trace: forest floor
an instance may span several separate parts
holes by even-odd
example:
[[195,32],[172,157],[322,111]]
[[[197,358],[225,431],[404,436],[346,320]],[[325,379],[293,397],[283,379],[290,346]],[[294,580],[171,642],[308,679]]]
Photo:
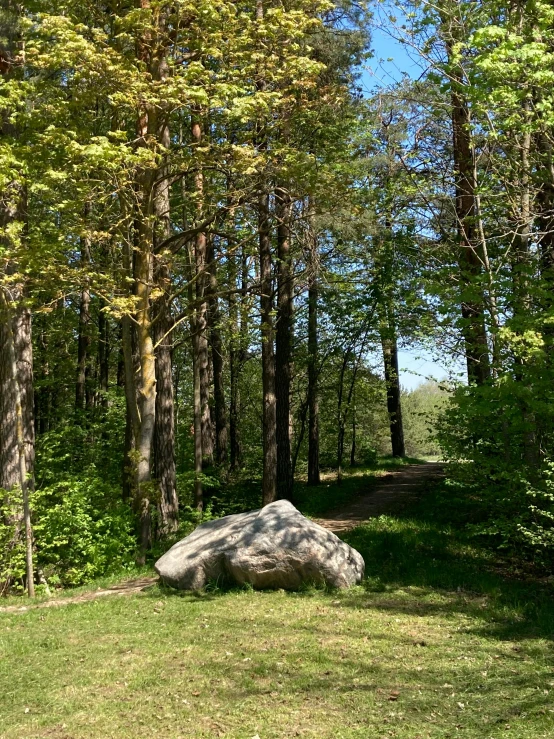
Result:
[[[134,739],[141,737],[172,739],[283,739],[293,737],[336,739],[540,739],[554,735],[554,673],[554,608],[552,582],[516,574],[511,566],[464,533],[463,522],[451,519],[452,495],[438,479],[394,513],[381,514],[340,535],[364,555],[367,576],[362,586],[341,592],[308,589],[300,593],[210,589],[198,594],[180,593],[155,584],[124,597],[95,597],[56,608],[0,613],[0,738],[5,739]],[[363,501],[372,477],[357,470]],[[409,497],[412,478],[399,473]],[[370,499],[382,486],[379,480],[367,494]]]

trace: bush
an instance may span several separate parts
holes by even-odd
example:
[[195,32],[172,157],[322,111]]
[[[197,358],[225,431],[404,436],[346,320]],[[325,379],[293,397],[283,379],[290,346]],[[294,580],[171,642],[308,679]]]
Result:
[[32,502],[37,556],[37,567],[42,569],[47,580],[53,584],[78,585],[131,564],[135,545],[133,517],[128,505],[121,500],[120,490],[105,482],[92,470],[80,478],[67,477],[40,489],[34,493]]
[[530,393],[528,383],[505,375],[494,384],[478,387],[462,387],[457,389],[439,423],[439,440],[448,464],[448,473],[454,489],[460,490],[471,503],[472,514],[467,526],[473,535],[488,538],[492,545],[546,566],[554,563],[554,468],[549,456],[552,452],[552,406],[548,407],[552,391],[548,387],[538,394]]

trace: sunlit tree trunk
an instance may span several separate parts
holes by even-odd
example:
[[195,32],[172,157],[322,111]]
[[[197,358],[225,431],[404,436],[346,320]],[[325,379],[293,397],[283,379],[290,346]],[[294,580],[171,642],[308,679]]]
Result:
[[277,497],[290,499],[293,491],[293,484],[291,458],[290,425],[291,359],[293,323],[293,276],[290,237],[291,201],[289,194],[284,188],[276,188],[277,230],[277,307],[275,357],[276,363],[276,430],[277,452]]
[[9,366],[9,372],[1,375],[9,374],[8,382],[1,388],[7,390],[11,402],[8,411],[9,415],[8,422],[15,432],[11,446],[17,461],[17,482],[21,490],[23,506],[23,521],[25,533],[25,551],[27,592],[30,598],[34,596],[33,539],[29,494],[33,487],[33,470],[30,458],[34,453],[34,425],[32,415],[32,345],[30,339],[31,322],[29,310],[18,310],[19,315],[13,317],[4,289],[0,287],[0,321],[3,325],[3,337],[6,343],[2,347],[4,358],[2,363]]

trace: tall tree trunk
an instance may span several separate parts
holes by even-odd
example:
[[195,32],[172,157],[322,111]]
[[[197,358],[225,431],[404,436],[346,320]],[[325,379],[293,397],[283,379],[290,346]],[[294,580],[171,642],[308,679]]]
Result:
[[236,293],[237,285],[237,257],[229,250],[229,309],[230,329],[231,333],[229,355],[230,396],[229,401],[229,441],[230,471],[238,470],[241,455],[239,431],[239,416],[240,398],[239,389],[240,357],[241,351],[239,333],[239,313]]
[[275,360],[276,365],[276,423],[277,459],[277,497],[291,499],[293,491],[293,484],[291,458],[290,422],[291,355],[293,323],[293,276],[290,239],[291,200],[287,191],[280,186],[276,189],[277,231],[277,255],[278,259],[277,280],[277,307]]
[[[269,203],[269,190],[267,176],[263,172],[260,176],[257,210],[258,214],[260,286],[260,309],[262,352],[262,393],[263,397],[262,420],[263,471],[262,490],[263,505],[267,505],[275,500],[277,493],[277,451],[276,426],[275,361],[273,313],[273,290]],[[265,152],[267,148],[267,135],[261,123],[257,123],[256,138],[258,152]],[[256,21],[261,24],[264,20],[264,0],[256,0]],[[258,92],[263,92],[266,87],[266,82],[261,74],[256,84]]]
[[[195,243],[196,285],[196,299],[195,328],[196,340],[194,346],[200,386],[201,419],[200,423],[203,466],[207,466],[213,463],[213,434],[209,402],[210,388],[208,329],[208,317],[207,288],[209,277],[207,269],[207,237],[206,233],[201,232],[196,235]],[[195,175],[195,187],[197,202],[197,210],[198,220],[202,220],[204,207],[203,199],[204,187],[204,178],[202,168],[198,165]],[[202,142],[202,131],[199,112],[192,116],[191,130],[193,147],[198,148]]]
[[398,351],[396,334],[389,321],[389,330],[382,333],[381,339],[383,356],[385,380],[387,399],[387,408],[389,420],[391,444],[393,457],[405,457],[405,448],[403,424],[401,406],[401,394],[399,376]]
[[33,405],[32,394],[32,346],[30,342],[31,319],[29,310],[19,310],[19,315],[12,319],[10,307],[3,288],[0,287],[0,322],[3,326],[3,332],[6,343],[2,348],[8,357],[2,361],[9,365],[9,387],[5,388],[14,405],[8,409],[11,420],[11,426],[15,427],[14,441],[17,452],[17,481],[21,489],[23,506],[23,520],[25,532],[26,554],[26,570],[27,590],[29,597],[34,597],[33,542],[29,494],[33,487],[32,478],[33,471],[29,458],[34,452],[34,426],[32,414]]
[[[319,443],[319,395],[318,380],[319,376],[318,359],[318,320],[317,237],[313,215],[311,215],[310,220],[309,271],[308,298],[308,435],[308,484],[315,485],[320,484]],[[313,202],[309,205],[313,209]]]
[[219,307],[217,272],[213,237],[209,241],[209,255],[208,259],[209,279],[209,324],[213,374],[214,394],[215,440],[215,462],[221,466],[226,465],[227,459],[228,433],[224,386],[224,349],[221,334],[221,317]]
[[150,186],[143,189],[143,212],[139,222],[139,245],[135,257],[135,277],[137,300],[136,327],[140,369],[138,393],[138,406],[140,422],[138,432],[135,436],[135,447],[137,454],[137,508],[140,519],[140,562],[144,562],[145,554],[151,543],[151,513],[150,509],[152,453],[156,410],[156,374],[151,312],[151,287],[153,280],[153,257],[152,252],[153,234],[151,225],[152,216],[145,204],[151,199]]
[[479,253],[475,196],[476,188],[469,105],[464,92],[464,71],[455,59],[455,45],[462,40],[464,31],[458,16],[457,7],[454,7],[452,15],[442,14],[442,32],[448,56],[451,94],[451,110],[455,187],[455,204],[458,238],[458,261],[459,267],[462,326],[469,382],[482,386],[490,377],[490,363],[485,323],[483,290],[478,281],[482,272],[482,259]]
[[[170,212],[170,188],[166,167],[161,166],[159,172],[154,197],[154,208],[156,220],[156,226],[154,234],[157,255],[154,270],[154,282],[160,294],[153,307],[155,317],[153,325],[156,360],[156,414],[154,431],[153,468],[154,476],[159,486],[160,493],[158,505],[159,535],[163,537],[169,535],[177,530],[179,521],[179,510],[176,481],[174,394],[172,363],[172,343],[171,288],[170,267],[165,256],[159,253],[158,246],[171,235]],[[165,151],[169,150],[171,144],[169,127],[164,119],[159,130],[160,141]],[[158,65],[158,78],[165,79],[167,75],[167,64],[164,57]]]
[[[23,523],[25,531],[27,589],[30,597],[34,596],[33,551],[29,492],[33,487],[35,440],[33,382],[33,360],[31,334],[31,312],[24,302],[26,285],[8,280],[7,285],[0,286],[0,488],[9,492],[19,485],[21,489],[23,506]],[[17,253],[25,244],[27,233],[27,190],[23,176],[19,175],[5,185],[0,195],[0,246],[4,252],[3,259],[9,260],[1,277],[17,274]],[[9,77],[17,45],[9,43],[6,47],[0,47],[0,73],[4,77]],[[10,111],[6,109],[0,111],[0,135],[5,139],[4,144],[9,147],[10,137],[15,139],[18,133],[9,116]],[[5,21],[9,26],[13,23],[13,40],[17,38],[16,28],[20,7],[10,3],[5,9]],[[19,538],[19,522],[14,520],[14,542]],[[12,227],[17,235],[12,242]]]
[[[83,410],[85,406],[87,390],[90,394],[90,373],[91,319],[90,312],[91,296],[86,274],[91,261],[90,238],[88,234],[81,238],[81,247],[80,264],[84,282],[81,292],[79,308],[78,344],[77,361],[77,373],[75,395],[75,406],[77,411]],[[88,218],[90,214],[90,206],[87,202],[85,206],[85,226],[88,226]]]
[[[25,284],[8,279],[6,287],[0,286],[0,489],[9,490],[22,483],[21,468],[25,465],[25,477],[31,479],[34,472],[35,441],[31,312],[25,304]],[[28,230],[27,205],[27,187],[22,173],[18,173],[11,182],[6,183],[0,193],[0,246],[3,260],[9,260],[0,275],[0,279],[18,273],[17,252],[25,248]],[[0,75],[7,80],[23,73],[13,64],[20,45],[18,25],[21,6],[9,1],[3,9],[8,40],[6,45],[0,43]],[[16,141],[19,132],[10,117],[11,111],[5,107],[0,112],[0,135],[8,153],[11,141]]]
[[277,455],[276,422],[275,365],[273,315],[273,291],[271,245],[269,219],[269,194],[261,192],[258,202],[259,236],[260,287],[261,292],[260,301],[260,307],[262,346],[263,439],[263,475],[262,488],[263,504],[267,505],[275,500],[277,492]]

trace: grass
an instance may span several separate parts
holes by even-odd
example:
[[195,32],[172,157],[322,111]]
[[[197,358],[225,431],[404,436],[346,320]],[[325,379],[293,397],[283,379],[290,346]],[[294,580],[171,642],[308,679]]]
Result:
[[504,576],[504,563],[464,535],[444,514],[444,489],[438,488],[396,516],[383,516],[347,534],[348,541],[363,553],[368,568],[365,585],[342,593],[306,589],[303,593],[210,590],[196,595],[178,593],[156,586],[143,594],[121,598],[117,596],[62,607],[0,614],[0,736],[4,739],[99,739],[132,737],[262,739],[301,737],[348,739],[537,739],[554,735],[553,672],[554,609],[551,585]]

